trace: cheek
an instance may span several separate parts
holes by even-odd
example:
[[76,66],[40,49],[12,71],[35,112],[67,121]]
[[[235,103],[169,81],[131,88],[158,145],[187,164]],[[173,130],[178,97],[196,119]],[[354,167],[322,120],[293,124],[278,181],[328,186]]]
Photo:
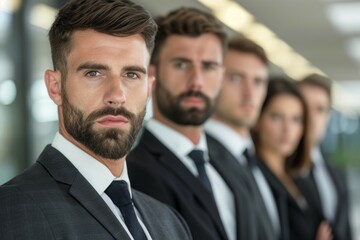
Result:
[[280,133],[279,134],[279,129],[276,123],[272,122],[269,119],[268,121],[264,121],[260,126],[260,138],[263,142],[270,143],[270,144],[274,142],[274,138],[276,138]]
[[148,98],[147,92],[147,88],[145,87],[140,87],[135,91],[133,91],[129,92],[126,105],[128,106],[129,110],[134,112],[134,110],[136,110],[135,112],[139,112],[143,110],[146,105]]
[[292,133],[293,133],[292,135],[294,143],[295,144],[297,145],[300,140],[301,137],[303,133],[303,129],[304,131],[302,124],[298,124],[300,125],[295,125],[293,128]]
[[227,90],[223,92],[229,91],[228,86],[222,86],[222,82],[221,77],[217,77],[217,78],[206,79],[205,77],[204,82],[203,92],[207,94],[212,97],[217,96],[220,92],[222,90]]

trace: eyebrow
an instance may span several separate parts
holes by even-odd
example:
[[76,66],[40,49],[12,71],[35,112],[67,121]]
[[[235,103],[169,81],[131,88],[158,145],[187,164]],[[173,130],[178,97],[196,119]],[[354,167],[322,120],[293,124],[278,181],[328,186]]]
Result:
[[82,70],[89,69],[106,70],[110,70],[110,67],[108,65],[93,63],[91,63],[87,62],[89,63],[84,63],[77,67],[76,71],[78,72]]
[[139,72],[145,74],[147,74],[147,72],[146,68],[140,66],[132,65],[127,65],[129,66],[124,66],[123,69],[123,71],[130,71]]
[[[111,68],[107,65],[95,63],[82,63],[76,70],[77,72],[82,70],[89,69],[104,70],[109,71],[110,69]],[[143,67],[134,65],[128,65],[123,67],[122,71],[131,71],[140,72],[144,74],[147,74],[147,70]]]
[[172,62],[176,62],[180,61],[183,62],[187,62],[191,63],[192,61],[190,59],[183,57],[175,57],[169,60]]
[[[176,57],[169,60],[172,62],[176,62],[178,61],[190,63],[193,61],[189,59],[184,57]],[[221,63],[214,61],[208,60],[204,60],[203,59],[202,64],[211,64],[219,66],[221,65]]]

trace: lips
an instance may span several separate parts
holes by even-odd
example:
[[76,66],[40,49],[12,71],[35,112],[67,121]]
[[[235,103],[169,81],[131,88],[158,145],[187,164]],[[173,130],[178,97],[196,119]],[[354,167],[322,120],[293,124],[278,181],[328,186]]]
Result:
[[96,121],[99,124],[108,127],[121,127],[127,124],[129,121],[126,117],[119,115],[116,116],[110,115],[106,116],[105,116]]
[[204,104],[204,100],[202,98],[198,97],[188,97],[184,99],[184,102],[189,105],[202,105]]

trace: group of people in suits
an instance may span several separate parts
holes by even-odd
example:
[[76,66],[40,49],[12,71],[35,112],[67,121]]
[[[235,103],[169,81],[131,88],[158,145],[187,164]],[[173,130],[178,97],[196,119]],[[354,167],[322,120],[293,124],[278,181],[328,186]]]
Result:
[[[343,175],[328,164],[322,155],[319,146],[327,121],[331,104],[331,88],[325,77],[312,75],[297,84],[289,80],[275,79],[269,81],[268,60],[264,51],[259,45],[245,38],[228,38],[220,23],[213,15],[194,8],[180,8],[154,20],[144,8],[129,0],[70,0],[60,11],[49,33],[54,70],[46,70],[45,81],[49,96],[59,108],[59,130],[52,143],[46,147],[35,164],[21,174],[0,187],[0,239],[89,239],[254,240],[351,240],[346,185]],[[146,104],[152,95],[153,116],[144,126],[137,142],[133,148],[136,137],[142,127]]]

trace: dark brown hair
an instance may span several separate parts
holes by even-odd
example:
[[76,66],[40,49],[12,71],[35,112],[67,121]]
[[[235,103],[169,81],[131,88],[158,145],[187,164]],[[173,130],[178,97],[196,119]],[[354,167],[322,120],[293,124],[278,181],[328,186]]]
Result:
[[[274,98],[280,95],[284,95],[284,94],[293,96],[298,99],[301,103],[303,110],[303,120],[304,128],[299,144],[293,154],[286,158],[285,164],[285,168],[286,172],[292,176],[296,176],[302,173],[310,164],[310,155],[309,122],[309,118],[307,106],[304,98],[293,80],[290,80],[282,78],[277,78],[269,80],[267,95],[262,106],[261,112],[259,118],[260,119],[266,109]],[[252,134],[255,146],[259,146],[259,139],[257,131],[262,131],[260,130],[254,130]]]
[[331,92],[332,94],[331,85],[331,80],[328,78],[319,74],[315,74],[317,73],[306,76],[305,78],[298,82],[299,87],[300,86],[304,86],[307,85],[317,87],[322,89],[325,91],[329,98],[330,102],[332,101]]
[[256,56],[268,67],[269,61],[264,50],[261,46],[254,42],[248,39],[241,37],[236,37],[231,39],[230,39],[228,43],[228,50],[238,51],[239,52],[252,54]]
[[223,29],[221,24],[215,17],[210,14],[194,8],[180,8],[169,13],[165,16],[156,18],[156,22],[159,28],[156,36],[155,43],[155,47],[152,55],[151,62],[153,64],[157,64],[160,50],[167,38],[172,35],[183,35],[187,36],[196,37],[206,33],[210,33],[215,35],[220,39],[222,46],[224,54],[226,50],[226,44],[227,38],[226,34]]
[[67,73],[67,67],[66,58],[71,49],[71,40],[73,32],[77,30],[81,30],[92,29],[99,32],[111,35],[123,37],[138,34],[142,34],[150,54],[154,45],[154,40],[157,29],[156,23],[145,9],[141,6],[136,4],[129,0],[71,0],[60,10],[50,30],[49,34],[52,56],[53,65],[55,70],[60,70],[65,77]]

